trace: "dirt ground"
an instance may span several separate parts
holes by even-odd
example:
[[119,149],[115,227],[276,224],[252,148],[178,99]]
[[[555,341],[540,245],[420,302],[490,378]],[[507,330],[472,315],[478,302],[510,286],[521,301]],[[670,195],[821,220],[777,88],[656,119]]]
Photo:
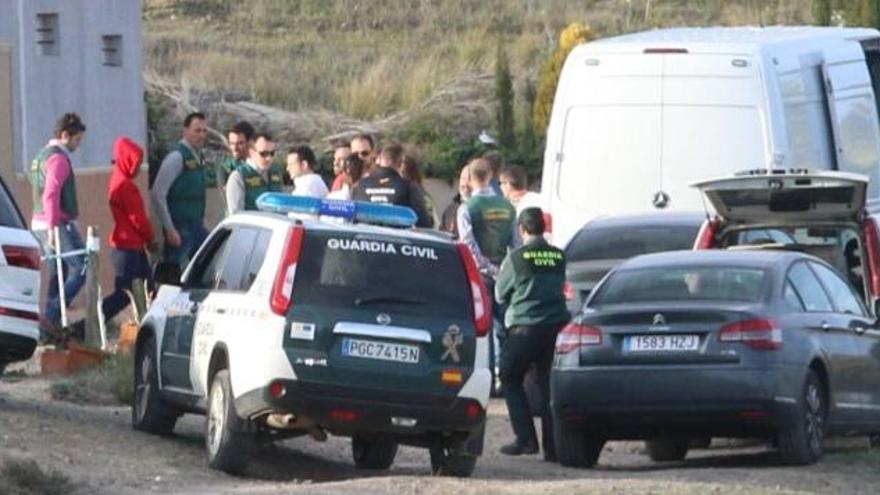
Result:
[[641,452],[641,443],[617,442],[607,444],[596,469],[578,470],[545,463],[540,456],[510,458],[497,454],[498,447],[511,438],[504,402],[494,399],[490,407],[486,447],[473,478],[465,480],[430,477],[427,451],[403,447],[389,472],[364,472],[353,467],[348,440],[332,437],[324,444],[305,438],[284,441],[259,451],[245,477],[237,478],[207,469],[203,453],[203,417],[190,415],[180,419],[173,438],[159,438],[131,430],[128,408],[82,406],[51,400],[48,380],[29,377],[7,377],[0,381],[0,460],[35,460],[46,469],[58,470],[80,486],[81,493],[255,493],[430,494],[546,494],[601,493],[744,494],[767,493],[876,494],[880,485],[879,454],[867,449],[864,439],[834,441],[829,455],[816,466],[797,468],[780,466],[772,452],[761,446],[743,446],[715,440],[711,449],[692,451],[683,463],[653,464]]

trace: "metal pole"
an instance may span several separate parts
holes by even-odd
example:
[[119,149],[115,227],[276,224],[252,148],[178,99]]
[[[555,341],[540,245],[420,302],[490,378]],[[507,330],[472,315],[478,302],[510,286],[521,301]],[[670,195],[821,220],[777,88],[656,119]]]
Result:
[[58,292],[60,305],[60,310],[62,329],[67,327],[68,323],[67,319],[66,298],[64,283],[63,263],[61,255],[60,227],[56,226],[52,228],[52,230],[54,239],[52,244],[57,258],[55,259],[58,288]]
[[87,238],[86,243],[87,249],[86,270],[86,312],[85,345],[97,348],[102,347],[103,341],[101,329],[102,324],[99,306],[101,305],[98,275],[98,255],[96,231],[95,227],[89,226],[87,229]]

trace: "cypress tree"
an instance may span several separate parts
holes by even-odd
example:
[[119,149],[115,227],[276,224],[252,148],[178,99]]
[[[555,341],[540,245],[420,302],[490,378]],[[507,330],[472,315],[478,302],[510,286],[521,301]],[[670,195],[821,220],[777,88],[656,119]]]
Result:
[[497,52],[495,71],[495,79],[496,99],[498,103],[497,120],[497,129],[500,148],[508,150],[512,150],[515,146],[514,98],[512,79],[506,52],[504,48],[503,42],[499,42]]

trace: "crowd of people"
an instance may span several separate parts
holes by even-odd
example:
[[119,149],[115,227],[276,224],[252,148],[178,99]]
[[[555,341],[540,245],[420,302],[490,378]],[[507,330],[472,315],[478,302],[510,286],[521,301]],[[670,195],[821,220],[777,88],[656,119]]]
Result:
[[[223,189],[227,215],[257,209],[256,200],[263,192],[286,190],[285,172],[293,184],[292,195],[376,202],[410,207],[416,214],[418,228],[439,228],[470,247],[487,287],[495,296],[494,312],[503,340],[500,355],[500,369],[516,440],[501,451],[509,455],[538,453],[537,439],[522,384],[527,369],[536,366],[545,401],[549,395],[549,370],[555,336],[568,317],[562,292],[565,262],[561,251],[547,244],[539,194],[527,190],[527,176],[523,168],[513,165],[505,166],[501,153],[493,150],[464,163],[459,175],[458,193],[436,222],[434,202],[424,187],[418,161],[404,146],[392,142],[378,148],[371,135],[359,134],[333,148],[333,180],[327,182],[321,177],[314,149],[304,145],[286,148],[282,168],[276,142],[270,134],[256,131],[247,121],[234,124],[226,133],[229,155],[212,166],[203,158],[208,131],[207,118],[196,111],[183,119],[182,136],[156,170],[150,170],[149,196],[164,239],[160,251],[136,180],[144,155],[142,147],[127,137],[118,137],[113,146],[114,169],[109,186],[109,204],[115,222],[108,241],[115,271],[114,289],[102,302],[103,316],[109,320],[128,305],[128,291],[135,280],[150,280],[152,266],[161,263],[182,266],[191,258],[207,236],[206,211],[207,190],[212,187]],[[45,244],[47,252],[76,250],[84,247],[77,220],[79,210],[71,156],[81,144],[87,128],[78,115],[70,113],[59,118],[53,137],[31,163],[34,210],[32,229]],[[41,328],[52,335],[59,332],[61,307],[58,278],[50,262],[49,294]],[[68,305],[84,284],[84,257],[64,257],[64,291]],[[542,419],[545,458],[554,459],[548,411]]]

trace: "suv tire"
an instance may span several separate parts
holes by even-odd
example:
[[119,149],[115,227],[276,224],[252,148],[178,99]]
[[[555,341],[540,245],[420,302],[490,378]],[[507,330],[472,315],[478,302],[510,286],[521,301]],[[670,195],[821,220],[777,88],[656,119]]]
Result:
[[658,438],[645,441],[647,452],[650,459],[655,462],[682,461],[686,456],[690,446],[690,438],[684,438],[670,437],[668,438]]
[[797,401],[794,415],[778,433],[777,439],[782,459],[786,464],[805,465],[814,463],[821,458],[823,451],[823,444],[828,406],[823,384],[811,368],[805,375],[802,389]]
[[354,435],[351,440],[353,459],[356,466],[361,469],[382,470],[386,470],[393,464],[398,448],[398,444],[387,438],[369,436]]
[[132,425],[134,429],[152,434],[165,435],[171,435],[180,414],[176,408],[164,401],[160,395],[158,380],[158,368],[156,362],[156,348],[155,337],[151,336],[146,338],[142,345],[137,348],[134,367],[134,393],[132,399]]
[[431,447],[429,450],[432,474],[440,476],[449,476],[465,478],[470,477],[475,469],[478,458],[478,456],[471,455],[459,449],[453,449],[445,447]]
[[591,468],[596,464],[604,445],[604,440],[586,432],[583,428],[569,424],[557,417],[553,422],[556,457],[561,465],[570,467]]
[[217,372],[214,377],[210,389],[207,415],[205,425],[205,444],[208,463],[211,468],[221,470],[230,474],[240,474],[245,468],[247,464],[255,443],[255,437],[246,431],[246,420],[241,419],[236,412],[228,370],[223,369]]

